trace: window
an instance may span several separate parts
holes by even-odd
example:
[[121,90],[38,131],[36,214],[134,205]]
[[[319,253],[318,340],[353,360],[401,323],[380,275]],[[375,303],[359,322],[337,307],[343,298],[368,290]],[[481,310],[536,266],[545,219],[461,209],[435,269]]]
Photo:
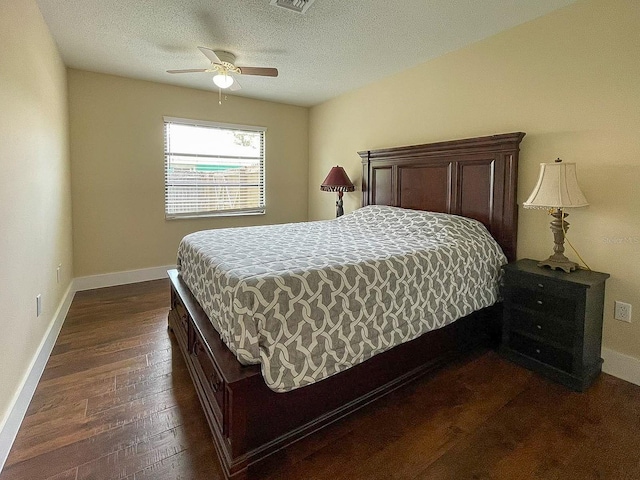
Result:
[[264,146],[265,128],[223,124],[165,117],[165,217],[169,219],[178,218],[223,215],[261,214],[265,211],[265,151]]

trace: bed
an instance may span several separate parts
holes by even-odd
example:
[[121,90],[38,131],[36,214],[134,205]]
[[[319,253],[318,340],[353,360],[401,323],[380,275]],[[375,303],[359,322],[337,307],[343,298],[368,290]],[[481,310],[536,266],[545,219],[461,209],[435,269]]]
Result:
[[[224,473],[228,478],[247,478],[249,467],[282,448],[469,350],[486,343],[499,326],[499,314],[495,305],[476,310],[453,322],[445,322],[434,330],[409,336],[406,342],[396,346],[385,343],[375,352],[349,358],[340,365],[323,368],[320,377],[292,374],[290,380],[283,381],[281,375],[274,381],[266,381],[261,372],[260,353],[245,339],[256,336],[250,332],[235,336],[237,343],[219,334],[220,326],[207,317],[215,303],[203,300],[199,303],[177,269],[169,272],[171,281],[171,305],[169,325],[184,356],[209,424]],[[519,144],[525,134],[517,132],[506,134],[422,145],[359,152],[363,166],[362,189],[364,206],[379,205],[378,211],[387,212],[383,206],[400,207],[404,209],[454,214],[480,221],[497,242],[509,261],[515,258],[517,220],[516,185]],[[257,301],[258,308],[246,312],[249,321],[263,313]],[[241,261],[230,270],[238,271],[244,265]],[[344,220],[335,220],[330,223],[353,221],[354,216]],[[272,371],[283,372],[282,364]],[[193,290],[198,290],[197,285],[189,280]],[[377,211],[374,207],[362,212]]]

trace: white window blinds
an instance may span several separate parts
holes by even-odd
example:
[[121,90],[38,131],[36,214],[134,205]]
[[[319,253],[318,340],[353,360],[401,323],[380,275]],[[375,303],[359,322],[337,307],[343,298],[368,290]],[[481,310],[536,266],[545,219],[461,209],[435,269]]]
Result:
[[265,213],[265,128],[242,126],[164,117],[165,137],[165,217],[172,218],[222,215],[236,215]]

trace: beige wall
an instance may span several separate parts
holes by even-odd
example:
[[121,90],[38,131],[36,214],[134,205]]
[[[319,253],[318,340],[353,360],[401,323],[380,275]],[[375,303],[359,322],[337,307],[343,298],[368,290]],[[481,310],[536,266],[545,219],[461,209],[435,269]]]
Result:
[[[302,221],[307,219],[308,133],[308,109],[239,97],[230,96],[219,106],[217,93],[190,89],[75,70],[68,70],[74,236],[75,277],[174,264],[178,243],[185,234],[198,230],[234,226]],[[267,213],[263,216],[225,217],[183,220],[164,220],[164,161],[163,116],[168,116],[267,127],[266,142]]]
[[[319,191],[319,185],[332,165],[343,164],[354,183],[359,185],[361,174],[358,150],[431,142],[514,131],[527,132],[521,147],[518,203],[522,204],[534,187],[540,162],[547,162],[559,157],[578,164],[578,179],[591,206],[571,212],[569,237],[592,269],[610,273],[605,304],[604,346],[640,358],[640,135],[640,3],[635,0],[596,0],[579,2],[561,10],[313,108],[310,117],[309,216],[311,220],[333,217],[333,195]],[[518,257],[545,258],[552,252],[552,239],[545,211],[520,210]],[[613,320],[613,302],[618,299],[632,303],[635,309],[632,325]],[[360,191],[345,195],[346,212],[360,206]]]
[[[53,41],[36,5],[33,0],[0,0],[0,264],[4,273],[0,285],[0,333],[0,431],[37,351],[71,280],[72,268],[70,181],[68,146],[66,72]],[[36,319],[36,294],[42,294],[43,313]],[[62,278],[59,284],[56,280],[56,267],[62,263]]]

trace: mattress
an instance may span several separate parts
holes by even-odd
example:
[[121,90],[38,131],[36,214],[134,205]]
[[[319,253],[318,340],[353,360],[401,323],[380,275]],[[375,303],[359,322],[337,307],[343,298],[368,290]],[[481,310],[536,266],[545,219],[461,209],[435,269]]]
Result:
[[505,257],[499,246],[481,223],[464,217],[383,206],[368,206],[334,220],[201,231],[185,236],[178,248],[178,267],[181,277],[205,311],[221,338],[242,364],[260,364],[265,383],[275,392],[284,392],[319,381],[362,362],[373,356],[495,303],[498,298],[498,282]]

